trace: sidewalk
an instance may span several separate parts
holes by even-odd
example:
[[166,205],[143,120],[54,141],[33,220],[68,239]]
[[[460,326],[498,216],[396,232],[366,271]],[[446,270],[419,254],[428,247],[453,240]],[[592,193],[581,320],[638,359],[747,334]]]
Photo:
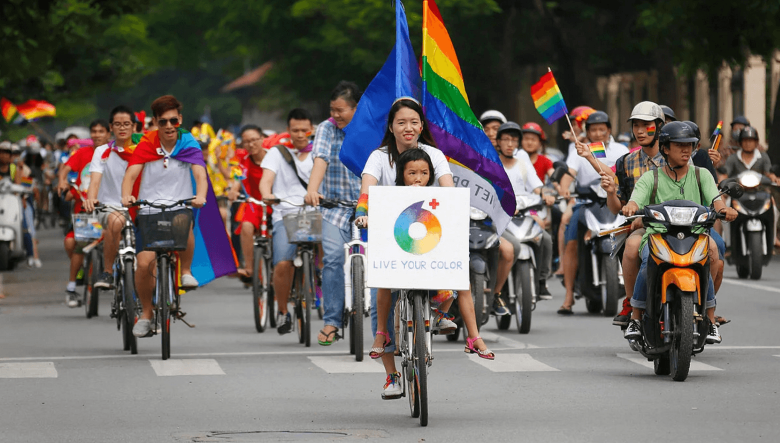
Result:
[[0,293],[4,294],[5,298],[0,299],[0,307],[9,306],[39,305],[48,304],[64,304],[65,296],[65,287],[67,283],[69,263],[63,247],[64,236],[61,228],[38,230],[39,250],[42,268],[28,268],[26,262],[20,262],[13,271],[0,272]]

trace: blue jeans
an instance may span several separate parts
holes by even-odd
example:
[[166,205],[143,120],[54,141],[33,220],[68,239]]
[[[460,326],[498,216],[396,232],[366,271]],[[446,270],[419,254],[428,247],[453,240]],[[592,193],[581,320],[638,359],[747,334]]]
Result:
[[[387,320],[386,329],[390,337],[391,344],[385,347],[385,352],[394,352],[396,348],[395,341],[395,324],[394,319],[395,307],[398,300],[399,292],[396,291],[391,294],[392,298],[391,307]],[[377,317],[377,289],[371,289],[371,308],[370,312],[371,316],[372,338],[376,336],[378,320]]]
[[[632,307],[642,309],[646,309],[647,305],[647,263],[649,256],[649,246],[647,243],[642,250],[641,255],[642,262],[639,271],[635,285],[634,292],[631,302]],[[708,275],[708,289],[706,299],[705,308],[712,308],[716,305],[713,281],[711,275]]]
[[282,220],[273,223],[273,230],[274,234],[272,238],[273,244],[273,266],[275,267],[279,262],[286,261],[294,261],[297,251],[297,245],[289,243],[283,221]]
[[724,241],[722,237],[718,232],[713,229],[709,230],[709,234],[713,239],[716,243],[719,254],[720,260],[724,260],[726,246]]
[[581,222],[581,209],[583,205],[577,203],[573,208],[572,212],[572,216],[569,223],[566,227],[564,234],[564,244],[577,240],[579,226]]
[[322,288],[324,303],[324,326],[333,326],[341,329],[343,325],[343,313],[345,306],[345,292],[344,271],[343,267],[345,262],[344,246],[352,237],[349,224],[345,230],[323,219],[322,224],[323,238],[322,245],[324,255],[323,259]]

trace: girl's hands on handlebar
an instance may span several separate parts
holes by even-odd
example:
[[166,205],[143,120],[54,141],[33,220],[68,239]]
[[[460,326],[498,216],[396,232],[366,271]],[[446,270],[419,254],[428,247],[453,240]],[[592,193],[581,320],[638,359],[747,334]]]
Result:
[[88,198],[84,200],[83,205],[86,212],[92,212],[95,210],[95,206],[99,203],[98,199],[90,199]]
[[362,217],[357,217],[355,220],[355,225],[359,228],[363,229],[368,228],[368,217],[366,216],[360,216]]
[[543,195],[542,198],[543,201],[546,206],[551,206],[555,204],[556,199],[554,196],[550,195]]
[[319,206],[321,198],[325,198],[322,195],[315,191],[311,192],[307,192],[306,196],[304,197],[304,201],[307,205],[314,206]]
[[200,208],[204,206],[206,203],[206,197],[196,196],[191,200],[190,204],[191,203],[192,207],[196,208]]

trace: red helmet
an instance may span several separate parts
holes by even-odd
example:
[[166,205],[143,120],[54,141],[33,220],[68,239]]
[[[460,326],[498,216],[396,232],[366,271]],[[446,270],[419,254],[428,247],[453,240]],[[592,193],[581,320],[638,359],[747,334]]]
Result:
[[525,133],[529,133],[538,135],[542,141],[547,141],[546,135],[540,125],[534,122],[528,122],[522,126],[522,131],[525,135]]

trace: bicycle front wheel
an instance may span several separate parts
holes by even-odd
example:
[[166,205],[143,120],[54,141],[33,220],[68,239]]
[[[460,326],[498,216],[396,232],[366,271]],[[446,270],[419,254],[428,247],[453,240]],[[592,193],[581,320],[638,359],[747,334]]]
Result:
[[306,347],[311,347],[311,314],[314,302],[315,290],[312,256],[310,253],[305,253],[303,263],[303,280],[302,307],[304,319],[303,329],[304,343]]
[[420,422],[421,426],[427,426],[428,422],[427,370],[428,353],[427,350],[427,338],[425,328],[425,320],[423,296],[427,296],[426,292],[416,291],[414,295],[414,327],[413,362],[414,373],[418,398],[419,396]]
[[133,355],[137,354],[137,340],[132,331],[136,321],[137,317],[134,283],[134,260],[130,258],[125,260],[124,265],[124,271],[122,275],[121,292],[123,307],[121,312],[123,333],[124,338],[125,350],[129,350]]
[[363,338],[364,302],[364,267],[362,261],[358,260],[352,260],[352,309],[350,327],[350,348],[354,350],[355,360],[359,362],[363,360],[364,354],[363,345],[364,347]]
[[170,303],[172,299],[172,287],[170,277],[169,257],[162,255],[158,259],[158,266],[157,283],[159,290],[159,300],[158,298],[160,316],[159,320],[160,324],[162,344],[162,360],[167,360],[170,356]]
[[256,329],[258,333],[264,332],[266,328],[268,319],[267,310],[267,299],[266,295],[269,285],[268,275],[266,273],[267,268],[262,247],[254,247],[254,270],[252,278],[252,287],[254,311],[254,320]]
[[94,285],[97,275],[96,251],[93,249],[90,253],[85,256],[85,261],[83,269],[83,273],[84,287],[83,291],[82,304],[85,310],[85,314],[88,319],[93,316],[91,307],[92,305],[92,300],[95,292]]

